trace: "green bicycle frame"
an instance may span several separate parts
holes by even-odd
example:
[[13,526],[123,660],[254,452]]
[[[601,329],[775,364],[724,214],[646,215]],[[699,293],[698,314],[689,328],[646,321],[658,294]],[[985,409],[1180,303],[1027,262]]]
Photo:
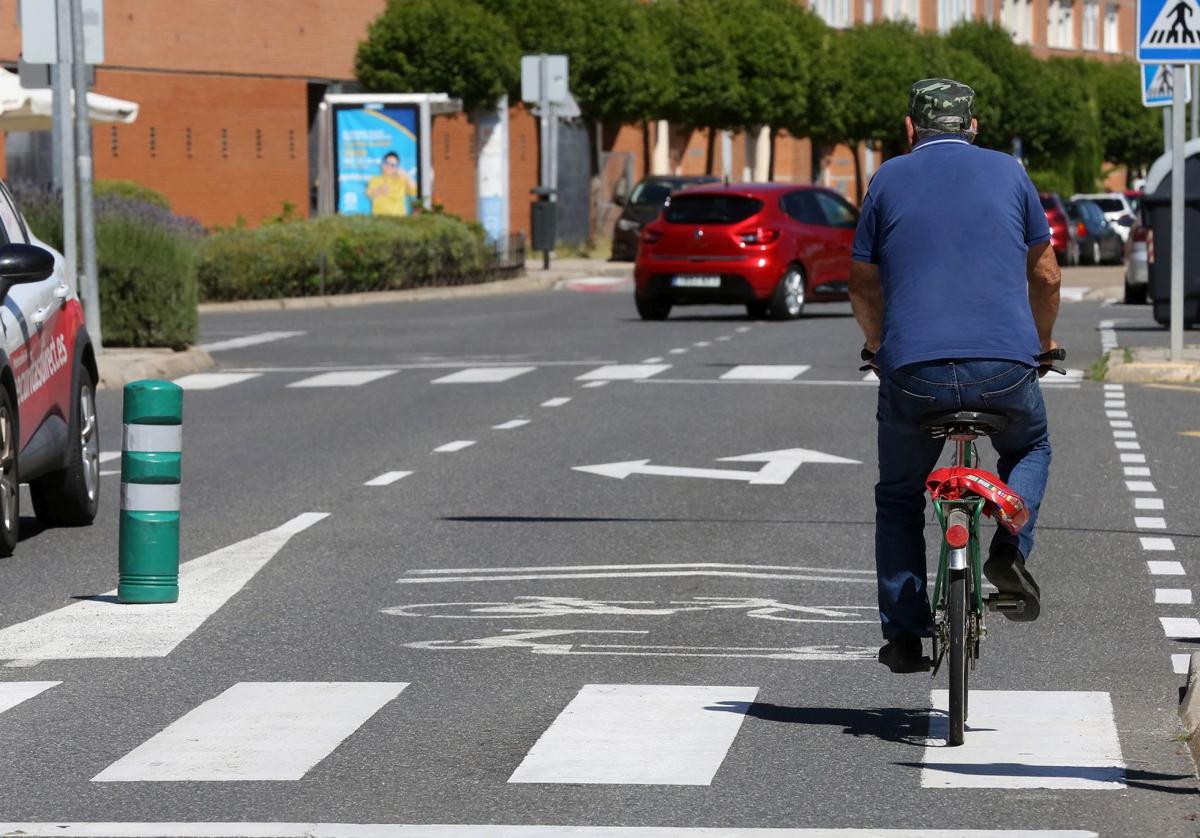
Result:
[[[985,503],[984,499],[975,497],[958,500],[934,500],[934,507],[942,534],[937,575],[932,602],[936,611],[942,601],[942,595],[949,578],[949,549],[945,537],[948,516],[953,509],[960,509],[968,514],[970,522],[970,532],[968,544],[968,564],[973,576],[972,595],[972,610],[981,616],[985,608],[982,591],[982,572],[980,523]],[[975,466],[977,458],[973,442],[963,441],[959,443],[959,453],[955,464],[970,468]]]

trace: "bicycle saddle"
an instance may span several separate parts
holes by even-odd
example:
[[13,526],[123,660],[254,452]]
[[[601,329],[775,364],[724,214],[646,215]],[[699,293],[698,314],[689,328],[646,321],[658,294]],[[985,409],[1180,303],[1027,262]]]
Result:
[[1008,418],[1005,414],[996,411],[976,410],[974,411],[955,411],[930,413],[921,418],[921,426],[924,431],[936,437],[946,436],[953,431],[986,435],[1000,432],[1007,426]]

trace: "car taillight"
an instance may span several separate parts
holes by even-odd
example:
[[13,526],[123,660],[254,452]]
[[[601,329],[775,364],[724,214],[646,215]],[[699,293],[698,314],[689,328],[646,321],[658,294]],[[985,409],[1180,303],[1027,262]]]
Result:
[[1082,237],[1086,237],[1088,233],[1086,225],[1084,222],[1079,222],[1076,227],[1076,235]]
[[1155,264],[1155,256],[1154,237],[1152,229],[1147,228],[1145,238],[1147,250],[1147,260],[1148,264]]
[[774,242],[780,238],[780,231],[775,229],[758,228],[753,230],[740,234],[741,241],[745,244],[769,244]]
[[640,241],[644,244],[656,244],[662,237],[662,232],[658,230],[648,228],[644,228],[642,232]]
[[1150,227],[1139,226],[1134,228],[1130,238],[1134,241],[1148,241],[1150,237]]

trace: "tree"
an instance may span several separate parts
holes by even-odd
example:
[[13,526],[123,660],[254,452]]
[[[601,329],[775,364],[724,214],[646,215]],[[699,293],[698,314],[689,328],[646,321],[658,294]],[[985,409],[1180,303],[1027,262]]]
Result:
[[1139,65],[1130,62],[1108,63],[1097,62],[1092,67],[1094,88],[1098,98],[1101,117],[1100,130],[1105,160],[1126,167],[1129,176],[1145,171],[1163,151],[1161,119],[1156,109],[1147,108],[1142,104],[1140,96],[1141,75]]
[[659,0],[649,6],[649,20],[673,62],[675,81],[674,96],[664,103],[661,115],[687,128],[709,128],[708,171],[713,169],[713,142],[716,130],[738,128],[743,124],[744,108],[741,100],[745,94],[739,74],[739,58],[728,35],[722,0]]
[[369,27],[366,40],[360,42],[355,61],[356,76],[369,92],[444,91],[461,100],[467,112],[494,107],[498,99],[518,84],[520,50],[512,30],[504,19],[486,10],[473,0],[390,0],[385,10]]

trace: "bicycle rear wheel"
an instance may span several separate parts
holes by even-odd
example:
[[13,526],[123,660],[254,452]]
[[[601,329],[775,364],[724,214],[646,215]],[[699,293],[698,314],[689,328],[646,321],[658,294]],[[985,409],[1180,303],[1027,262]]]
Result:
[[967,571],[950,571],[948,598],[948,612],[950,643],[947,652],[949,659],[949,722],[948,745],[953,746],[963,745],[967,705],[968,676],[967,645]]

